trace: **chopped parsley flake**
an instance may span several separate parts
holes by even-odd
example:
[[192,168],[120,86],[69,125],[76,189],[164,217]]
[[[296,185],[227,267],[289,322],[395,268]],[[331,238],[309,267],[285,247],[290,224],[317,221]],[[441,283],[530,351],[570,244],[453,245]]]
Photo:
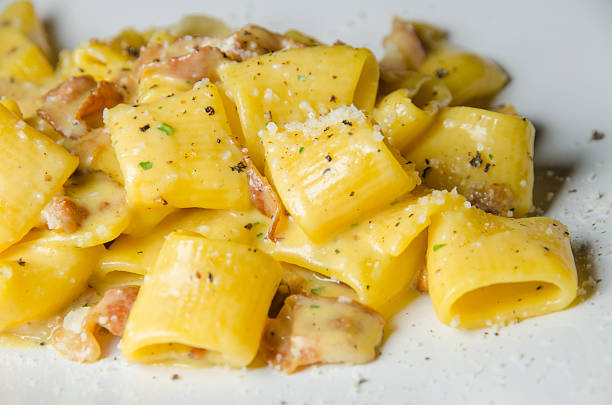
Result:
[[313,304],[311,305],[310,306],[311,309],[316,309],[320,308],[320,306],[316,304]]
[[153,163],[149,161],[143,161],[138,164],[143,170],[149,170],[153,167]]
[[261,238],[264,234],[265,233],[261,232],[256,235],[257,238]]
[[392,201],[390,204],[390,206],[393,206],[399,203],[399,201],[395,200],[397,201]]
[[351,226],[349,227],[354,228],[358,226],[358,223],[353,223],[349,225]]
[[305,82],[306,80],[306,76],[302,75],[298,75],[297,78],[300,81]]
[[169,136],[173,134],[174,134],[175,131],[173,127],[166,123],[161,123],[158,127],[157,125],[157,129],[162,132]]
[[143,251],[138,251],[135,253],[139,254],[143,254]]
[[492,160],[493,159],[493,155],[489,153],[488,156],[488,158]]
[[315,288],[314,288],[309,291],[314,295],[315,295],[319,296],[323,291],[325,287],[323,286]]
[[435,252],[444,247],[448,245],[444,243],[445,244],[437,244],[433,246],[433,251]]
[[305,148],[304,147],[300,147],[299,150],[300,155],[304,150]]

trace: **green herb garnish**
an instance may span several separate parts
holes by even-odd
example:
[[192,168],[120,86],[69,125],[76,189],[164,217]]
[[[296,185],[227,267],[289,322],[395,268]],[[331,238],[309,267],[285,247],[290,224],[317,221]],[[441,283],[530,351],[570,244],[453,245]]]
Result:
[[139,166],[144,170],[149,170],[153,167],[153,163],[149,161],[143,161],[139,163]]
[[302,75],[298,75],[297,78],[300,81],[305,82],[306,80],[306,76]]
[[169,136],[173,134],[174,134],[175,131],[173,127],[166,123],[163,123],[158,126],[157,127],[158,130],[164,133]]
[[314,288],[309,291],[314,295],[315,295],[319,296],[323,291],[325,287],[323,286],[315,288]]
[[446,244],[437,244],[433,246],[433,251],[435,252],[444,247],[448,245]]

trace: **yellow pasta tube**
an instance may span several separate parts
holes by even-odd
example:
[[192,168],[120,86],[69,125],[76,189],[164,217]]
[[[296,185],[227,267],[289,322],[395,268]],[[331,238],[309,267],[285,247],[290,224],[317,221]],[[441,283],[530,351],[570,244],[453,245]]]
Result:
[[434,75],[440,78],[452,93],[452,105],[478,104],[497,93],[508,81],[508,77],[498,66],[475,54],[457,50],[450,46],[443,46],[429,53],[424,63],[419,67],[419,71],[427,74]]
[[100,252],[103,248],[99,246],[94,248],[82,249],[71,247],[54,247],[43,244],[38,241],[29,239],[12,247],[0,254],[0,331],[19,325],[28,321],[42,319],[55,314],[66,307],[84,291]]
[[290,49],[252,58],[240,63],[223,65],[220,69],[220,76],[226,87],[232,94],[238,108],[247,147],[254,161],[259,168],[263,168],[263,148],[258,134],[268,122],[272,121],[279,125],[294,121],[303,121],[311,114],[320,114],[325,113],[339,106],[354,104],[357,108],[371,112],[373,108],[378,84],[378,66],[373,54],[368,49],[357,49],[346,46],[317,46],[313,47]]
[[0,15],[0,26],[9,26],[17,29],[23,33],[41,49],[49,58],[52,54],[50,45],[42,23],[36,15],[34,7],[30,1],[14,1],[5,8]]
[[304,123],[287,124],[284,131],[278,131],[275,125],[270,124],[263,134],[267,171],[285,206],[303,230],[315,241],[324,241],[362,216],[367,215],[413,189],[419,181],[417,173],[409,167],[398,162],[383,141],[383,137],[356,107],[342,107],[318,119],[310,119]]
[[123,230],[122,234],[137,236],[143,236],[155,231],[155,227],[169,215],[176,211],[176,208],[165,206],[160,207],[144,208],[140,207],[130,209],[130,221],[128,226]]
[[464,203],[465,199],[455,192],[432,190],[420,187],[403,197],[390,203],[389,207],[367,219],[367,229],[364,234],[374,248],[383,253],[398,256],[403,253],[414,239],[427,229],[433,216],[443,211]]
[[430,187],[451,189],[455,187],[474,204],[483,209],[497,214],[520,217],[528,213],[532,206],[533,175],[533,146],[535,129],[532,124],[524,118],[468,107],[450,107],[439,112],[432,124],[413,146],[405,154],[406,158],[413,162],[421,173],[424,184]]
[[121,73],[134,67],[134,63],[133,59],[105,43],[97,41],[88,41],[73,50],[71,54],[71,61],[75,71],[73,74],[88,75],[92,76],[96,81],[107,80],[113,80]]
[[27,38],[27,36],[17,29],[10,27],[0,28],[0,77],[5,77],[21,79],[38,82],[52,75],[53,69],[40,48]]
[[[193,360],[200,354],[204,362],[223,363],[235,367],[247,366],[257,353],[269,306],[281,279],[282,270],[278,262],[260,251],[244,245],[231,242],[211,240],[198,235],[179,233],[173,233],[168,236],[155,265],[145,280],[129,317],[121,343],[121,351],[127,359],[140,362],[179,362]],[[193,350],[182,353],[185,347]]]
[[[423,268],[428,236],[424,232],[412,236],[412,240],[399,256],[394,256],[380,252],[371,243],[368,236],[368,220],[364,221],[351,227],[346,231],[323,243],[314,243],[291,219],[284,232],[279,235],[279,240],[275,243],[263,238],[258,238],[259,248],[269,253],[278,260],[294,264],[343,282],[355,290],[360,302],[378,311],[384,309],[385,305],[409,287],[417,272]],[[316,295],[322,295],[323,291],[318,289],[309,291]]]
[[378,103],[374,111],[373,118],[381,126],[381,131],[387,138],[390,144],[401,151],[405,150],[430,124],[433,119],[433,115],[425,111],[414,104],[410,97],[408,89],[398,89],[385,97]]
[[446,211],[434,218],[430,226],[427,259],[429,293],[437,315],[444,324],[466,328],[475,328],[520,321],[526,318],[562,310],[575,299],[577,291],[577,273],[571,249],[569,233],[564,225],[550,218],[511,219],[487,214],[475,208]]
[[193,207],[231,209],[246,209],[250,206],[248,184],[240,150],[231,143],[229,125],[217,87],[208,82],[202,82],[191,90],[156,102],[132,106],[121,104],[108,111],[106,120],[124,179],[129,203],[133,206],[152,207],[166,205],[181,208]]
[[101,255],[100,264],[96,272],[97,278],[102,278],[112,272],[127,272],[146,275],[153,265],[164,242],[165,236],[174,231],[181,230],[185,231],[196,232],[211,239],[232,241],[244,244],[253,244],[256,239],[262,238],[269,225],[269,219],[254,209],[244,212],[225,211],[194,209],[176,211],[167,217],[148,233],[141,233],[130,235],[122,235]]
[[0,252],[15,243],[25,235],[30,229],[38,223],[39,213],[53,195],[60,191],[63,184],[78,165],[78,159],[44,135],[26,124],[3,106],[0,107],[0,159],[3,163],[3,169],[0,175]]

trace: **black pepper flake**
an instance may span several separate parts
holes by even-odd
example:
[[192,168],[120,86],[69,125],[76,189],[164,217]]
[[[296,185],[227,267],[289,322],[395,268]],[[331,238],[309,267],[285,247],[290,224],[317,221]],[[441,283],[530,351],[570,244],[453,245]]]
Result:
[[104,247],[108,250],[114,242],[115,240],[114,238],[113,240],[103,243]]
[[353,125],[351,121],[347,120],[343,120],[342,122],[344,125],[351,126]]
[[208,274],[208,281],[212,283],[214,279],[213,275],[210,271]]
[[328,153],[325,157],[325,159],[329,162],[333,161],[332,160],[332,158]]
[[570,193],[576,193],[577,191],[577,189],[571,189],[567,192]]
[[550,249],[548,247],[544,246],[544,248],[543,246],[544,250],[549,251]]
[[22,266],[22,267],[26,265],[26,263],[23,259],[23,258],[20,257],[17,261],[18,265]]
[[333,95],[331,97],[330,95],[329,101],[332,102],[336,102],[336,97],[337,96]]
[[128,54],[133,57],[139,57],[140,54],[139,49],[134,46],[128,46],[127,49],[126,48]]
[[323,131],[324,132],[328,131],[330,128],[329,126],[326,126]]
[[217,138],[216,141],[219,145],[221,143],[221,139],[219,138]]
[[147,124],[143,126],[138,129],[142,132],[145,132],[150,129],[150,124]]
[[602,132],[597,130],[593,130],[592,132],[591,141],[597,141],[602,140],[605,138],[605,134]]
[[323,172],[322,174],[324,175],[331,171],[331,170],[330,168],[326,168]]
[[253,224],[251,223],[246,223],[248,224],[244,225],[244,228],[248,230],[251,230],[253,228]]
[[490,163],[486,163],[484,170],[484,171],[486,174],[489,170],[491,166],[491,164]]
[[536,290],[541,290],[543,287],[540,285],[539,284],[536,288]]
[[234,166],[231,166],[231,170],[240,173],[245,169],[246,169],[246,165],[241,161]]
[[351,197],[355,195],[355,192],[353,191],[351,191],[349,195],[350,197],[351,195]]
[[426,158],[425,161],[425,162],[428,166],[430,163],[429,159]]
[[428,166],[428,167],[425,168],[422,173],[422,178],[424,178],[428,175],[432,168]]
[[437,69],[436,69],[435,73],[438,78],[442,78],[448,75],[449,72],[445,69],[443,68],[439,68]]
[[205,112],[210,116],[214,115],[215,113],[215,111],[213,107],[212,106],[208,106],[205,108]]
[[339,249],[335,249],[335,253],[338,254],[340,253],[340,250]]
[[475,167],[479,167],[482,165],[483,161],[481,156],[479,152],[476,152],[475,156],[469,162],[471,166]]

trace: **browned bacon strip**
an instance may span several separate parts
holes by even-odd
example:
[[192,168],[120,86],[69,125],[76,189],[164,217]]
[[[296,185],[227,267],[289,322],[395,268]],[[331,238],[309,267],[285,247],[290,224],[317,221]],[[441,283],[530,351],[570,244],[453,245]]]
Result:
[[122,101],[122,96],[113,83],[103,81],[98,83],[90,76],[76,76],[66,80],[45,95],[42,107],[37,110],[37,114],[51,125],[57,131],[68,137],[76,138],[84,134],[91,128],[85,120],[95,114],[98,115],[97,121],[101,121],[101,115],[104,108],[110,108]]
[[[139,286],[125,286],[108,289],[100,301],[92,308],[80,308],[65,316],[64,325],[55,330],[53,337],[54,348],[62,355],[70,360],[83,363],[94,362],[100,358],[101,349],[95,335],[96,329],[101,327],[106,329],[115,336],[122,336],[128,316],[139,291]],[[78,324],[69,327],[66,323],[71,315],[75,316]],[[78,316],[77,311],[87,312],[82,318]]]

